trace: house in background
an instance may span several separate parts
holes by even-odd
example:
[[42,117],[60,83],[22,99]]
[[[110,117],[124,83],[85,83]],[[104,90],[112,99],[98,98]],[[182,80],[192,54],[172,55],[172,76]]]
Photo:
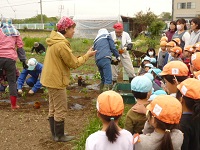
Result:
[[200,15],[200,0],[172,0],[172,12],[173,20],[178,20],[176,19],[182,18],[186,19],[188,22],[189,24],[189,20],[193,19],[191,18],[199,17]]

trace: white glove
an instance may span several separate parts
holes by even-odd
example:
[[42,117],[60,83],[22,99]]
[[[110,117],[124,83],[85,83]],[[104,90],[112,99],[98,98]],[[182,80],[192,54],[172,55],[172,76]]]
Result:
[[27,93],[33,95],[34,93],[35,92],[31,90]]
[[18,93],[21,94],[22,94],[23,90],[22,92],[22,89],[18,89]]

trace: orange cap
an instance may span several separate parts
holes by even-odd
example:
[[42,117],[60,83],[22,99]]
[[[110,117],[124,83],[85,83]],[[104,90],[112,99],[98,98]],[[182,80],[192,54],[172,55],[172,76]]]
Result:
[[167,44],[167,42],[165,41],[161,41],[160,44],[160,46],[166,46]]
[[195,50],[192,45],[189,45],[185,47],[184,50],[194,53],[195,51]]
[[161,71],[160,75],[162,76],[164,75],[168,75],[183,76],[188,76],[188,72],[189,72],[188,68],[185,63],[184,63],[180,61],[172,61],[168,63],[164,66],[162,73]]
[[199,72],[200,68],[200,52],[198,52],[194,53],[191,57],[191,60],[192,64],[196,70],[197,69]]
[[183,81],[178,85],[177,86],[177,87],[180,91],[182,94],[183,95],[190,98],[195,99],[200,99],[200,80],[198,80],[193,78],[189,78]]
[[160,42],[163,41],[167,42],[168,40],[169,39],[165,36],[163,36],[162,38],[161,36]]
[[193,48],[197,49],[195,50],[200,50],[200,42],[198,42],[192,46],[194,47]]
[[177,46],[173,47],[170,51],[175,53],[180,54],[182,53],[182,48]]
[[171,40],[173,41],[179,45],[181,44],[181,42],[180,38],[175,38]]
[[170,124],[178,124],[182,115],[182,106],[180,102],[175,98],[169,95],[158,95],[147,107],[147,108],[152,114],[155,117],[161,121]]
[[172,41],[171,41],[167,43],[166,46],[175,47],[176,45],[176,43]]
[[199,80],[200,80],[200,71],[194,71],[193,73],[195,78]]
[[122,114],[124,110],[124,106],[123,99],[120,94],[116,93],[118,92],[113,91],[109,90],[111,91],[106,91],[100,94],[97,99],[97,103],[96,105],[98,112],[104,115],[109,116],[118,116]]

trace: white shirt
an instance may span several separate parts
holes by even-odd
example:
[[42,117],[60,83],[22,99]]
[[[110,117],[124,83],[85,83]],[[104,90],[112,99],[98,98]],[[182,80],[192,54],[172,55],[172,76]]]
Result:
[[104,131],[98,131],[92,134],[87,138],[86,143],[86,149],[84,150],[133,150],[133,138],[132,134],[128,131],[124,129],[118,132],[120,132],[120,134],[117,139],[114,143],[112,143],[108,141],[108,137],[106,136],[106,132]]

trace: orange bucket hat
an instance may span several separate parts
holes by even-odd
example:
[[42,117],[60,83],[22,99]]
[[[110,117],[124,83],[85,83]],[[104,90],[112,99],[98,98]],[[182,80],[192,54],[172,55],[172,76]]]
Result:
[[124,106],[123,99],[120,94],[116,93],[118,92],[113,91],[109,90],[111,91],[106,91],[102,93],[98,96],[96,106],[99,113],[107,116],[118,116],[122,114],[124,110]]
[[192,64],[196,70],[197,69],[199,72],[200,68],[200,52],[198,52],[194,53],[191,57],[191,60]]
[[194,53],[195,51],[195,50],[192,45],[189,45],[184,48],[185,51],[190,51],[188,52]]
[[194,47],[193,48],[197,49],[195,50],[200,50],[200,42],[198,42],[192,46]]
[[182,115],[182,106],[180,102],[175,98],[169,95],[159,95],[152,101],[151,102],[147,107],[147,108],[152,114],[155,117],[161,121],[170,124],[178,124]]
[[166,46],[167,44],[167,42],[165,41],[161,41],[160,44],[160,46]]
[[180,45],[181,43],[181,42],[180,38],[175,38],[171,40],[173,41],[177,44]]
[[200,80],[200,71],[194,71],[193,73],[195,78],[199,80]]
[[176,45],[176,43],[172,41],[171,41],[167,43],[166,46],[171,47],[175,47]]
[[195,99],[200,99],[200,80],[198,80],[193,78],[189,78],[185,80],[178,85],[177,86],[177,87],[180,91],[182,94],[183,95],[190,98]]
[[163,36],[162,38],[161,36],[160,42],[163,41],[167,42],[168,40],[169,39],[165,36]]
[[172,61],[168,63],[164,66],[162,73],[161,71],[160,75],[162,76],[164,75],[168,75],[183,76],[188,76],[188,72],[189,72],[188,68],[185,63],[184,63],[180,61]]
[[182,48],[177,46],[173,47],[170,51],[175,53],[180,54],[182,53]]

